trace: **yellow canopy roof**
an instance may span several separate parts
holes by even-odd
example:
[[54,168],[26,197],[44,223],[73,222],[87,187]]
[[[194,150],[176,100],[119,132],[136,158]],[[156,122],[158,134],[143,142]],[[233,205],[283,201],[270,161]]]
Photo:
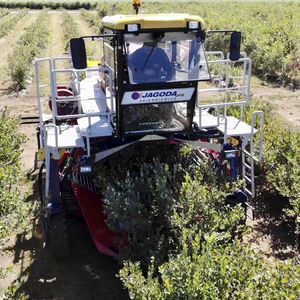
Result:
[[170,14],[149,14],[127,15],[121,15],[107,16],[102,19],[102,25],[105,27],[118,30],[125,30],[125,25],[130,24],[140,24],[141,29],[168,28],[186,28],[187,22],[191,21],[195,21],[200,22],[203,28],[204,23],[203,19],[198,16],[187,14],[178,14],[172,13]]

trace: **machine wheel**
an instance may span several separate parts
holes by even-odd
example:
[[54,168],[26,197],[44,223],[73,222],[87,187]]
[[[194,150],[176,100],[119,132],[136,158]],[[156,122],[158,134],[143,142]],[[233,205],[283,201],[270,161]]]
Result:
[[55,258],[62,259],[68,257],[70,253],[70,247],[69,243],[66,223],[66,219],[64,214],[58,214],[51,216],[50,224],[48,233],[47,242],[49,249],[51,253]]

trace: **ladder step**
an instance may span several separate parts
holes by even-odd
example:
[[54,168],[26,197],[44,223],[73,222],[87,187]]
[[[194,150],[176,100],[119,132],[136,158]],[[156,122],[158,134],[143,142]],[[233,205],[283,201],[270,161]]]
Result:
[[246,180],[247,181],[250,183],[252,183],[252,180],[247,176],[245,175],[243,176]]
[[246,163],[243,163],[243,165],[247,168],[251,170],[251,166]]
[[256,209],[254,207],[247,202],[245,202],[245,205],[250,209],[254,211]]
[[250,155],[252,154],[250,153],[246,150],[242,150],[242,152],[248,156],[256,162],[259,162],[259,159],[254,156]]
[[246,188],[244,189],[246,193],[247,193],[252,197],[253,197],[253,193],[248,189]]
[[251,153],[246,150],[242,150],[243,152],[244,153],[249,156],[251,157]]

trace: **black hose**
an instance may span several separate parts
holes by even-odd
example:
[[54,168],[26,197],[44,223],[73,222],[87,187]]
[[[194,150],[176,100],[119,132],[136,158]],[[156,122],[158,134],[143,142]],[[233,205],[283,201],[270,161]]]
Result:
[[44,196],[43,183],[43,173],[45,166],[45,162],[43,162],[40,167],[38,175],[38,187],[39,193],[40,201],[43,205],[44,200]]

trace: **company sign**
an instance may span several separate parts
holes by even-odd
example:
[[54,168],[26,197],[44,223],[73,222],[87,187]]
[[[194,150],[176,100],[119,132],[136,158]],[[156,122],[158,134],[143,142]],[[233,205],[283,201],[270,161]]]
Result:
[[176,89],[156,90],[137,91],[125,92],[125,93],[122,99],[122,105],[142,104],[151,103],[160,103],[175,102],[190,101],[194,92],[195,88],[180,88]]

